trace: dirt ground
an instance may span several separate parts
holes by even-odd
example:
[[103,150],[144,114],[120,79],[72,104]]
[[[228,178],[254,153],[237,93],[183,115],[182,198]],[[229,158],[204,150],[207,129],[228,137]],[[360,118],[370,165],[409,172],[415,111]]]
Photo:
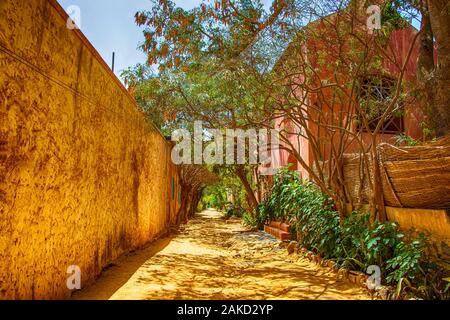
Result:
[[252,300],[275,299],[370,299],[363,289],[345,280],[338,280],[335,274],[326,268],[319,267],[298,255],[288,255],[287,250],[279,247],[279,241],[263,232],[247,232],[239,221],[223,221],[219,212],[210,210],[201,213],[175,234],[157,241],[142,250],[126,255],[114,263],[92,286],[74,294],[73,299],[93,300],[97,299],[126,300],[155,300],[176,299],[185,300],[192,299],[207,300],[248,299]]

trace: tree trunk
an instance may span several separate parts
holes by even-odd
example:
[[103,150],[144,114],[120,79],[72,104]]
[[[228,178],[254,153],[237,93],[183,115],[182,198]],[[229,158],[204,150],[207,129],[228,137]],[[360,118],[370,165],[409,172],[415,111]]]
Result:
[[376,219],[380,222],[384,222],[387,220],[386,211],[384,200],[383,190],[381,176],[380,165],[378,156],[376,139],[376,135],[373,135],[372,140],[372,146],[371,155],[373,175],[373,193],[371,207],[371,219],[373,223]]
[[193,199],[195,195],[195,190],[193,189],[191,189],[188,195],[187,200],[186,210],[185,210],[182,222],[185,224],[187,223],[190,217],[192,209],[193,203]]
[[[429,12],[428,7],[425,0],[420,9],[422,15],[421,28],[420,42],[418,62],[417,75],[418,80],[423,83],[427,82],[430,74],[432,73],[435,67],[434,60],[434,52],[433,33],[431,27]],[[432,94],[427,90],[426,98],[432,97]]]
[[236,167],[235,171],[240,180],[243,185],[247,195],[248,203],[249,207],[254,211],[257,207],[258,206],[258,202],[256,198],[253,190],[247,178],[246,171],[245,173],[245,168],[240,165]]
[[184,222],[184,218],[186,214],[188,204],[189,196],[190,191],[185,187],[182,187],[182,193],[180,209],[179,210],[177,220],[177,225],[180,225],[183,220]]
[[435,75],[435,92],[433,102],[433,115],[432,120],[436,134],[438,137],[446,135],[449,131],[450,125],[450,2],[447,0],[428,0],[428,7],[429,9],[432,32],[436,40],[438,57],[437,65]]
[[196,191],[193,195],[192,197],[190,210],[189,211],[189,218],[195,217],[193,216],[195,215],[201,196],[201,191]]

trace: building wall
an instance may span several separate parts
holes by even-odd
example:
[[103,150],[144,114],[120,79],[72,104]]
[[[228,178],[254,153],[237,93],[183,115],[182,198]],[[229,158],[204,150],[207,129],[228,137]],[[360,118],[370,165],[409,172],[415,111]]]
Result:
[[[343,71],[335,66],[335,57],[342,49],[345,54],[345,49],[333,47],[329,43],[340,42],[336,39],[332,41],[324,39],[336,37],[336,32],[333,28],[333,23],[319,22],[306,31],[312,33],[306,42],[304,55],[297,58],[301,61],[305,61],[309,64],[316,67],[316,75],[320,76],[322,80],[326,80],[330,83],[335,82],[334,73]],[[397,65],[403,66],[408,56],[411,45],[417,32],[413,27],[391,32],[390,38],[386,46],[386,52],[379,68],[397,78],[401,71]],[[404,134],[420,140],[423,136],[421,125],[425,118],[421,106],[414,100],[405,101],[405,110],[403,118]],[[324,101],[333,101],[333,89],[322,88],[319,94],[310,94],[305,98],[309,106],[320,105],[330,113],[336,115],[342,112],[343,106],[349,101],[334,102],[331,107],[323,104]],[[406,66],[404,77],[406,87],[415,81],[419,48],[419,40],[416,40],[412,48],[410,57]],[[301,137],[297,143],[297,150],[302,157],[310,166],[314,164],[314,154],[310,142]],[[319,127],[315,122],[309,121],[309,130],[316,133],[317,141],[327,141],[323,147],[324,160],[329,159],[329,139],[325,136],[324,129]],[[377,139],[378,143],[385,142],[393,144],[395,140],[396,134],[378,134]],[[356,140],[347,146],[345,153],[359,153],[360,147]],[[279,156],[282,165],[288,165],[289,150],[279,150]],[[277,127],[287,126],[289,120],[279,117],[276,122]],[[362,140],[366,145],[370,145],[370,135],[362,133]],[[339,75],[339,79],[343,81],[351,81],[343,69],[344,73]],[[303,177],[308,177],[307,171],[299,165],[299,170]],[[339,138],[336,134],[332,143],[338,144]],[[296,96],[303,96],[300,89],[296,89]],[[314,117],[314,111],[310,109],[309,117]],[[303,77],[296,74],[300,84]],[[327,62],[319,64],[319,57]],[[397,59],[397,64],[392,63],[391,58]],[[287,51],[286,55],[291,54]],[[318,82],[317,87],[321,86]]]
[[67,16],[55,0],[31,0],[27,1],[1,0],[0,5],[0,231],[0,299],[61,299],[69,297],[71,293],[66,286],[67,268],[72,265],[80,266],[83,286],[93,281],[110,262],[126,252],[140,247],[164,233],[176,217],[178,196],[172,197],[172,179],[175,179],[175,195],[179,190],[177,168],[171,163],[170,146],[155,127],[147,122],[126,90],[82,34],[66,27]]
[[[410,209],[388,207],[388,219],[397,222],[404,229],[414,228],[432,235],[437,239],[436,243],[440,242],[449,244],[449,220],[448,215],[444,210]],[[385,57],[381,62],[382,69],[394,77],[398,77],[400,71],[396,65],[403,66],[405,62],[417,31],[410,27],[405,29],[392,32],[386,48],[388,57],[398,59],[396,64]],[[326,63],[318,64],[316,70],[322,79],[328,79],[332,84],[334,67],[333,52],[339,49],[333,48],[330,44],[339,42],[331,40],[325,41],[316,34],[306,40],[304,52],[310,53],[308,57],[300,56],[293,59],[304,59],[313,65],[318,56],[326,59]],[[421,106],[415,101],[406,101],[404,117],[404,133],[415,139],[421,139],[423,135],[421,124],[425,119]],[[404,77],[406,88],[415,82],[419,47],[419,39],[417,39],[411,51],[411,56],[406,66]],[[297,151],[310,168],[314,163],[314,153],[310,142],[304,138],[300,137]],[[281,149],[273,151],[277,155],[272,159],[282,159],[277,162],[284,167],[290,163],[288,150]],[[332,38],[334,30],[326,31],[331,26],[318,22],[311,30],[321,30],[322,36]],[[312,120],[309,124],[309,129],[317,134],[318,140],[326,140],[329,147],[330,141],[326,139],[324,133]],[[385,142],[395,144],[395,134],[380,134],[376,137],[378,143]],[[309,106],[316,104],[321,105],[317,94],[310,94],[306,99]],[[344,152],[348,153],[358,153],[361,147],[356,142],[350,144]],[[287,118],[278,117],[276,121],[277,128],[289,126]],[[331,101],[332,97],[330,90],[321,89],[322,100]],[[362,132],[362,141],[366,146],[371,143],[369,134]],[[308,172],[299,164],[298,169],[303,178],[308,178]],[[343,108],[337,102],[332,111],[336,114]],[[296,95],[300,97],[305,96],[296,88]],[[325,160],[329,159],[329,154],[324,150]],[[336,144],[338,139],[330,142]],[[340,79],[345,79],[345,73]],[[325,55],[318,54],[324,51]],[[315,116],[312,111],[310,116]],[[287,56],[292,52],[286,52]]]

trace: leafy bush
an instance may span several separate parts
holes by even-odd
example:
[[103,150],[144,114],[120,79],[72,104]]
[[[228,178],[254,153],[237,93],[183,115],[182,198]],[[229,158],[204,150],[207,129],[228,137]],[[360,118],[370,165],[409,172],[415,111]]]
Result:
[[305,248],[318,254],[327,259],[334,260],[338,266],[353,270],[365,272],[370,265],[376,265],[380,267],[385,278],[386,284],[397,285],[401,289],[404,282],[411,288],[415,284],[425,283],[428,267],[423,258],[426,240],[423,234],[411,242],[407,242],[395,223],[370,222],[370,214],[354,213],[347,217],[341,223],[339,214],[334,208],[333,202],[312,183],[301,181],[296,172],[290,172],[285,170],[276,176],[271,194],[259,205],[256,216],[244,216],[244,220],[250,225],[260,225],[270,220],[274,219],[291,223],[294,232],[299,234],[298,242]]
[[272,215],[269,214],[269,209],[266,204],[266,202],[264,202],[258,206],[255,213],[251,213],[247,212],[243,215],[243,219],[244,225],[254,227],[259,229],[263,229],[264,225],[270,220],[272,219]]
[[257,215],[253,215],[247,212],[243,214],[243,221],[244,225],[252,227],[256,227],[258,226]]
[[418,238],[410,243],[400,242],[396,244],[393,257],[386,262],[387,269],[391,271],[385,280],[389,283],[399,283],[407,277],[407,280],[414,280],[419,274],[422,269],[420,263],[420,259],[423,253],[423,249],[425,244],[425,239],[423,235]]
[[271,210],[272,208],[271,206],[267,205],[267,201],[264,201],[260,204],[259,204],[256,210],[256,221],[255,219],[256,225],[254,226],[261,228],[269,221],[274,219],[274,217]]
[[392,223],[381,223],[377,222],[370,224],[370,214],[358,214],[354,213],[345,219],[340,229],[339,239],[337,241],[335,254],[338,264],[351,269],[365,271],[369,265],[376,265],[383,267],[386,263],[386,259],[393,257],[395,253],[393,248],[402,242],[404,235],[400,233],[396,224]]
[[228,218],[235,217],[240,218],[244,215],[246,211],[242,207],[231,204],[230,203],[227,207],[227,209],[225,215]]
[[395,137],[395,142],[397,146],[403,145],[410,146],[416,146],[420,143],[414,139],[413,138],[402,133],[396,136]]

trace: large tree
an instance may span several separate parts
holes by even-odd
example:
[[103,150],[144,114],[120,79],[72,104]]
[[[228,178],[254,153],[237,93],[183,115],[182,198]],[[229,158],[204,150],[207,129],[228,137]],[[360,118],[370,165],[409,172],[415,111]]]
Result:
[[[283,145],[309,173],[318,186],[336,202],[341,213],[345,211],[345,204],[352,201],[343,173],[343,156],[348,146],[355,143],[361,145],[361,180],[368,180],[372,190],[372,212],[381,220],[385,219],[377,152],[377,134],[382,130],[386,120],[401,111],[399,107],[406,94],[403,90],[406,63],[402,64],[386,48],[386,42],[392,30],[401,26],[400,9],[391,3],[383,6],[383,30],[370,35],[365,28],[365,11],[357,11],[345,1],[274,1],[271,12],[265,12],[259,1],[210,1],[190,11],[182,10],[169,1],[160,1],[153,11],[137,13],[137,23],[144,26],[146,39],[143,48],[149,55],[149,63],[159,63],[160,71],[158,81],[164,81],[163,110],[175,119],[191,120],[198,119],[205,121],[212,128],[272,127],[280,116],[301,130],[293,130],[284,125],[281,132]],[[383,94],[383,99],[373,99],[370,93],[383,79],[373,79],[365,84],[366,97],[361,96],[362,82],[375,70],[379,71],[382,57],[391,59],[397,70],[390,94]],[[315,158],[312,165],[302,158],[291,136],[309,140]],[[369,143],[363,139],[360,131],[354,131],[355,121],[359,122],[359,128],[369,133]],[[316,50],[316,54],[305,56],[305,50],[311,50],[304,43]],[[315,96],[315,104],[309,104],[309,96]],[[320,19],[322,27],[311,28]],[[413,44],[409,49],[407,59],[411,55]]]
[[421,12],[421,39],[420,54],[418,64],[418,78],[422,85],[423,100],[429,119],[429,124],[434,131],[436,136],[443,136],[449,133],[450,127],[450,2],[447,0],[408,0],[404,3],[411,5]]

